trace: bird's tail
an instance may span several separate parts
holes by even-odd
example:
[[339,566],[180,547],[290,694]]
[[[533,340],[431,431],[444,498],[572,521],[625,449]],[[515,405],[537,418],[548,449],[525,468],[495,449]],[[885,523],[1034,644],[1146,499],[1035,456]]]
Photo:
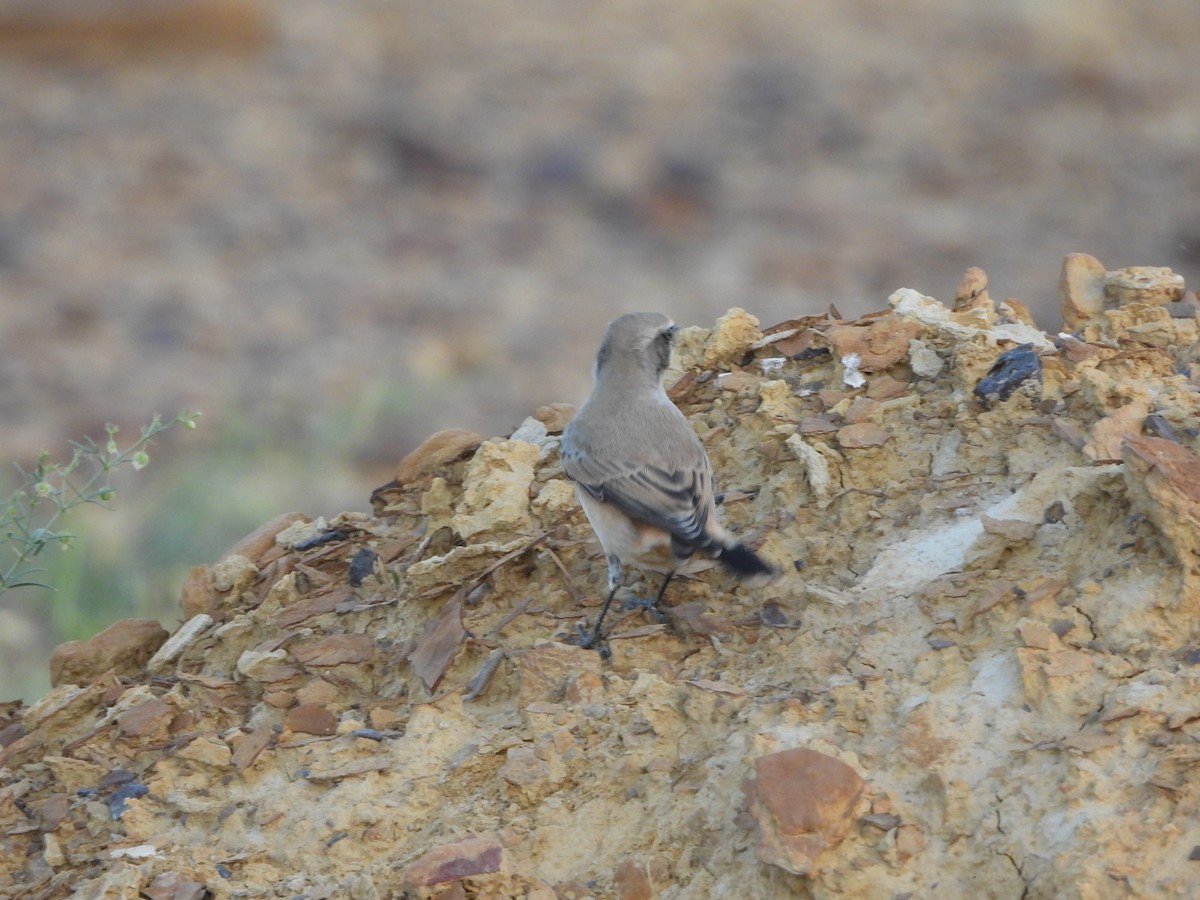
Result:
[[752,550],[743,544],[737,543],[730,547],[721,549],[715,556],[719,561],[732,571],[742,576],[769,575],[775,574],[775,569],[767,563]]

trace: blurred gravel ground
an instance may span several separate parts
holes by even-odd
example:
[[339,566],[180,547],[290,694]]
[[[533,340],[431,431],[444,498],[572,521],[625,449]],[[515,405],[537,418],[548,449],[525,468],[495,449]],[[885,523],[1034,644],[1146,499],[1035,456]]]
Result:
[[[728,0],[585,4],[155,0],[147,2],[6,3],[0,21],[0,196],[0,401],[4,454],[24,454],[95,423],[188,404],[252,415],[267,408],[316,417],[379,378],[413,392],[420,408],[373,449],[389,461],[437,424],[503,429],[539,402],[580,396],[598,327],[624,309],[664,308],[682,321],[707,322],[733,304],[773,321],[834,302],[846,313],[874,308],[902,284],[946,297],[967,265],[987,268],[996,294],[1024,298],[1053,326],[1053,287],[1062,255],[1081,249],[1113,264],[1164,264],[1186,271],[1200,260],[1200,108],[1196,103],[1200,7],[1188,2],[834,2],[775,4]],[[193,14],[153,19],[163,5]]]

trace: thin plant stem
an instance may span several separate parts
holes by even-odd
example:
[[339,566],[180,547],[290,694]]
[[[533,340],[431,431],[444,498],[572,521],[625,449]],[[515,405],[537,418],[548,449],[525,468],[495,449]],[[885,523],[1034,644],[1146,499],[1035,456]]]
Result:
[[[87,503],[104,505],[116,491],[106,483],[108,474],[117,467],[128,464],[138,471],[148,463],[149,457],[145,450],[154,437],[178,423],[193,429],[199,413],[182,412],[165,425],[157,414],[148,425],[143,427],[140,438],[122,451],[116,443],[117,426],[107,425],[108,441],[103,448],[90,438],[72,444],[74,451],[69,463],[60,465],[48,462],[49,454],[43,450],[34,471],[26,472],[18,467],[26,484],[12,494],[8,508],[0,520],[0,545],[11,544],[16,557],[0,575],[0,594],[15,587],[33,586],[50,587],[41,582],[27,579],[43,569],[28,568],[28,563],[52,542],[68,548],[75,537],[71,532],[54,530],[63,516],[74,507]],[[95,471],[80,485],[71,477],[87,458],[96,464]],[[51,502],[54,508],[42,525],[35,527],[36,516],[43,501]]]

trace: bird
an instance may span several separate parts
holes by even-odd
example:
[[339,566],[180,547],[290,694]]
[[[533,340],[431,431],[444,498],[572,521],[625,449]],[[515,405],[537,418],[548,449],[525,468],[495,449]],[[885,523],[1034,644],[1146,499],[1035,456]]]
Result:
[[626,313],[609,324],[595,359],[593,390],[564,430],[559,451],[564,472],[574,484],[576,495],[605,553],[608,569],[608,594],[589,637],[580,626],[580,645],[590,649],[600,641],[602,622],[623,579],[626,565],[665,575],[652,604],[657,605],[675,573],[692,565],[699,555],[716,559],[739,576],[772,575],[775,569],[723,527],[718,521],[712,466],[703,445],[683,413],[667,396],[662,380],[669,363],[678,327],[668,316],[657,312]]

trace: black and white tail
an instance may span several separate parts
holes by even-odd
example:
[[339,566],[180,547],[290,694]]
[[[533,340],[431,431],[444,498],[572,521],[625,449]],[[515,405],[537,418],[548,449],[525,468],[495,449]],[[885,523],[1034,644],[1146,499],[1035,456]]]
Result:
[[722,549],[716,554],[716,558],[730,570],[742,576],[767,575],[775,574],[776,570],[762,559],[752,550],[743,544],[739,543],[731,547]]

